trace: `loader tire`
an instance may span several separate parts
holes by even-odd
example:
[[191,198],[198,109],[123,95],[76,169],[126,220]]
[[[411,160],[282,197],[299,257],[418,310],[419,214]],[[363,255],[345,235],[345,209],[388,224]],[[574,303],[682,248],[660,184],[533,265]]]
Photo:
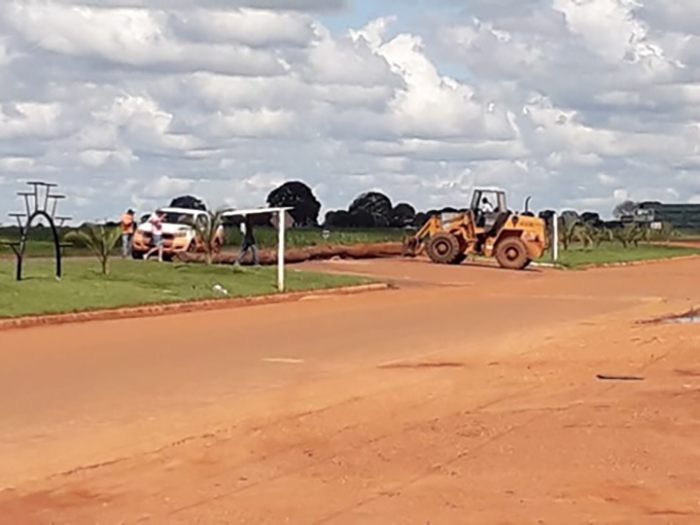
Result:
[[427,245],[426,250],[429,257],[433,262],[440,264],[451,264],[458,258],[461,253],[459,241],[456,236],[448,232],[441,232],[431,237]]
[[519,237],[509,237],[498,243],[496,250],[495,256],[498,263],[502,268],[516,270],[521,270],[528,266],[530,262],[529,256],[526,244]]

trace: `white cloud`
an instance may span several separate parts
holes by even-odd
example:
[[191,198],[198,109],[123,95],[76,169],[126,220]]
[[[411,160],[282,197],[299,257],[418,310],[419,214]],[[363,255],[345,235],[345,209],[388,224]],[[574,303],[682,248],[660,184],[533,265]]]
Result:
[[[269,191],[286,179],[305,179],[327,207],[346,206],[356,195],[371,188],[387,192],[394,201],[409,201],[422,208],[464,204],[473,185],[496,184],[509,188],[514,207],[530,194],[536,207],[589,206],[606,213],[623,198],[687,201],[700,194],[700,32],[692,21],[699,17],[697,2],[682,0],[641,5],[631,0],[475,0],[467,4],[441,0],[427,14],[423,26],[408,31],[400,3],[394,15],[380,18],[341,34],[325,27],[317,11],[347,7],[346,2],[297,1],[149,0],[9,0],[0,4],[0,176],[8,183],[30,175],[54,179],[71,198],[64,205],[74,215],[118,214],[126,206],[153,207],[185,191],[203,197],[211,204],[260,205]],[[12,205],[12,192],[0,192],[0,213]]]
[[56,103],[49,104],[32,102],[19,102],[15,104],[7,104],[0,108],[0,140],[6,140],[28,138],[49,138],[59,134],[60,123],[61,105]]
[[[0,173],[5,172],[11,172],[15,173],[31,171],[35,164],[34,160],[30,158],[18,157],[6,157],[4,158],[0,158]],[[5,178],[0,177],[3,181]]]
[[[12,0],[1,10],[8,25],[29,43],[43,50],[63,55],[104,60],[108,64],[138,68],[155,67],[165,72],[207,70],[239,75],[271,75],[284,73],[283,62],[271,52],[247,47],[245,42],[253,31],[245,21],[245,11],[235,20],[227,20],[230,38],[225,41],[215,38],[202,41],[180,40],[174,30],[182,20],[161,11],[121,8],[68,7],[34,0]],[[206,31],[207,22],[195,16],[195,20],[200,22],[195,30]],[[216,35],[224,29],[211,22],[210,29]],[[244,38],[238,42],[234,36],[242,29]],[[258,29],[264,29],[265,24],[258,24]],[[217,13],[208,13],[212,17],[217,17]]]
[[165,175],[162,175],[148,184],[143,189],[143,195],[147,198],[152,198],[159,199],[166,198],[173,194],[180,194],[189,191],[193,184],[193,181],[189,180],[169,177]]
[[334,11],[348,7],[348,0],[55,0],[56,4],[98,7],[152,8],[159,9],[188,10],[207,8],[218,10],[223,9],[234,10],[242,7],[246,7],[262,9],[302,11]]

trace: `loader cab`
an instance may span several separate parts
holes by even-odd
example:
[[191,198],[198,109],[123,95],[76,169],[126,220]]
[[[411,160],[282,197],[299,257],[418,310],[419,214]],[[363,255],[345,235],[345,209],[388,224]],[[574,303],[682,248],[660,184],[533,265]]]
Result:
[[491,229],[500,215],[508,211],[506,200],[506,195],[504,190],[493,188],[474,189],[470,208],[474,215],[477,228]]

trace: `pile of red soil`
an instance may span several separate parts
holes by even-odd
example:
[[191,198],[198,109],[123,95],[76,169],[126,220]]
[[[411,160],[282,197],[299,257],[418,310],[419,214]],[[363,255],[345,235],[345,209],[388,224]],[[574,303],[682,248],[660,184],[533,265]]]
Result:
[[[324,245],[289,249],[285,250],[285,263],[299,263],[312,260],[327,260],[335,258],[350,259],[366,259],[401,256],[403,252],[402,243],[374,243],[372,244],[360,244],[348,246],[338,245]],[[273,265],[277,263],[277,250],[260,250],[259,259],[261,265]],[[204,254],[183,252],[177,255],[177,259],[183,262],[194,263],[203,263],[205,259]],[[213,262],[219,264],[234,264],[238,256],[238,252],[225,252],[214,256]],[[253,258],[249,252],[245,258],[242,264],[251,264]]]

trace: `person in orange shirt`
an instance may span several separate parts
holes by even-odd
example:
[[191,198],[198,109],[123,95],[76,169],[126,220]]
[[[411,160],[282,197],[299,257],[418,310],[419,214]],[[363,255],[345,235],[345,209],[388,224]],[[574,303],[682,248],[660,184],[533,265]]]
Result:
[[132,241],[135,230],[134,211],[130,208],[122,217],[120,223],[122,235],[122,257],[125,258],[131,256],[132,245]]

